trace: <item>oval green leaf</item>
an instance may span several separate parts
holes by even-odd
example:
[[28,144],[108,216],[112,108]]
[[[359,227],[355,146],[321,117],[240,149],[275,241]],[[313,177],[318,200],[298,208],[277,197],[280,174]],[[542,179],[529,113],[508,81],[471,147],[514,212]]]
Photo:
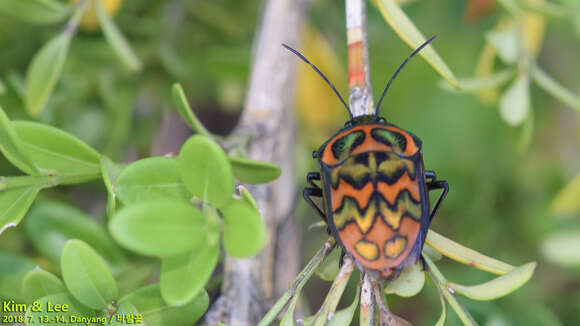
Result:
[[234,188],[234,184],[232,168],[225,153],[219,145],[208,137],[201,135],[193,135],[183,145],[179,154],[178,160],[181,176],[187,188],[197,197],[219,208],[232,200],[232,196]]
[[420,262],[404,269],[401,273],[398,278],[388,283],[384,290],[385,293],[390,294],[396,294],[402,297],[410,297],[414,296],[420,292],[424,285],[425,281],[425,274],[423,270],[422,264]]
[[360,283],[356,290],[356,295],[351,305],[344,309],[336,311],[334,315],[327,325],[330,326],[342,326],[351,325],[355,312],[359,302],[360,292]]
[[504,296],[516,290],[526,283],[532,276],[536,266],[535,261],[521,266],[505,274],[487,282],[478,285],[470,286],[466,286],[450,282],[446,284],[458,293],[475,300],[493,300]]
[[10,252],[0,250],[0,295],[4,300],[7,296],[11,299],[22,302],[27,298],[22,296],[21,287],[23,279],[27,273],[35,268],[35,263],[26,257]]
[[224,219],[224,226],[223,241],[225,249],[231,256],[240,258],[252,256],[256,254],[262,249],[266,242],[266,227],[260,215],[259,211],[246,201],[235,199],[221,209]]
[[22,292],[29,302],[31,302],[37,299],[50,295],[66,292],[66,288],[62,281],[57,277],[49,272],[48,272],[37,267],[35,270],[29,272],[24,278],[22,284]]
[[547,260],[559,266],[571,268],[580,266],[580,257],[577,250],[580,248],[580,229],[574,230],[565,230],[556,232],[549,235],[541,242],[541,252]]
[[524,122],[530,110],[530,101],[529,78],[527,74],[521,73],[516,79],[509,88],[505,91],[500,100],[500,114],[503,120],[514,127]]
[[515,76],[515,69],[508,68],[503,70],[484,77],[462,78],[458,78],[458,82],[460,86],[459,90],[452,87],[447,83],[442,80],[438,83],[441,88],[451,92],[472,93],[476,93],[485,90],[500,87],[506,83]]
[[32,204],[38,193],[41,187],[36,185],[18,188],[10,190],[0,190],[0,235],[8,228],[18,225]]
[[132,321],[131,324],[148,326],[144,322],[141,314],[133,304],[127,301],[124,301],[118,305],[118,308],[115,313],[110,319],[107,325],[122,326],[129,324],[128,316],[132,317]]
[[114,243],[104,228],[93,219],[80,210],[67,204],[54,201],[44,201],[36,204],[31,210],[24,222],[25,231],[33,245],[39,253],[53,263],[58,264],[60,260],[62,249],[67,241],[71,239],[81,239],[92,247],[112,265],[116,270],[120,269],[125,260],[124,256],[120,249]]
[[142,67],[142,63],[141,62],[134,52],[126,39],[104,9],[101,1],[94,1],[97,15],[100,25],[107,41],[126,67],[135,72],[140,71]]
[[72,184],[84,182],[98,178],[100,175],[100,154],[80,140],[74,136],[54,127],[33,122],[25,121],[14,121],[13,126],[16,132],[22,141],[22,149],[31,159],[44,175],[52,174],[58,177],[61,184]]
[[2,0],[0,3],[0,14],[10,16],[30,23],[43,24],[53,24],[62,21],[70,12],[70,8],[58,1],[54,0],[28,0],[24,1],[20,0]]
[[231,157],[230,155],[229,159],[233,169],[233,173],[236,178],[244,183],[255,184],[267,183],[276,179],[281,175],[281,168],[275,164],[266,162],[256,161],[250,159],[238,157]]
[[207,232],[205,218],[197,208],[183,202],[174,200],[160,200],[155,202],[136,204],[125,208],[117,212],[113,219],[109,223],[109,229],[114,239],[123,246],[141,254],[161,257],[175,255],[192,249]]
[[26,95],[25,100],[27,112],[32,116],[37,116],[44,107],[53,90],[60,75],[65,62],[71,38],[71,33],[63,32],[48,42],[33,58],[26,75]]
[[160,288],[159,284],[152,284],[139,289],[124,297],[119,300],[120,305],[126,302],[131,303],[142,315],[145,324],[159,326],[186,326],[194,324],[205,312],[209,305],[209,299],[207,294],[204,290],[193,300],[186,304],[181,306],[168,306],[163,299],[160,292]]
[[210,246],[205,238],[204,241],[200,242],[195,248],[183,253],[163,258],[161,267],[160,280],[161,294],[164,300],[171,306],[180,306],[186,304],[199,295],[210,278],[218,261],[220,249],[218,244]]
[[142,202],[147,202],[159,199],[178,199],[186,202],[190,200],[192,196],[185,186],[181,178],[177,161],[173,158],[165,157],[152,157],[137,161],[129,165],[121,171],[114,186],[115,192],[123,203],[127,205]]
[[[57,294],[54,294],[40,298],[36,302],[41,309],[37,311],[33,310],[34,305],[29,305],[25,317],[28,326],[37,326],[41,320],[47,321],[46,323],[42,323],[43,326],[61,326],[64,324],[60,321],[64,320],[66,325],[82,326],[86,326],[86,323],[77,322],[75,321],[82,317],[97,317],[96,313],[84,306],[67,293],[61,293]],[[53,305],[58,304],[62,306],[67,305],[68,307],[67,312],[48,312],[47,308],[49,304]]]
[[193,112],[186,97],[182,87],[179,83],[175,83],[172,88],[172,92],[173,100],[177,106],[178,111],[182,118],[190,128],[198,133],[206,136],[211,137],[209,132],[197,118]]
[[21,141],[13,127],[9,119],[2,108],[0,106],[0,152],[15,166],[22,171],[30,175],[37,175],[39,171],[38,170],[32,161],[21,148],[22,146]]
[[[388,23],[404,42],[410,46],[413,50],[417,48],[427,40],[399,6],[395,0],[377,0],[376,2],[381,13]],[[452,72],[430,44],[428,45],[418,54],[437,71],[437,73],[455,87],[461,88]]]
[[85,305],[94,309],[104,309],[108,304],[117,299],[118,293],[117,285],[107,265],[101,256],[92,248],[84,242],[76,239],[67,241],[62,251],[61,262],[61,269],[64,281],[71,294],[80,302]]
[[457,243],[439,234],[430,229],[427,235],[426,242],[438,252],[454,260],[464,264],[469,265],[481,270],[500,275],[515,269],[515,267],[508,264],[487,256]]
[[511,26],[505,30],[497,31],[492,31],[485,34],[486,40],[490,43],[496,48],[498,55],[505,63],[510,64],[515,64],[518,60],[520,43],[519,32],[516,26]]

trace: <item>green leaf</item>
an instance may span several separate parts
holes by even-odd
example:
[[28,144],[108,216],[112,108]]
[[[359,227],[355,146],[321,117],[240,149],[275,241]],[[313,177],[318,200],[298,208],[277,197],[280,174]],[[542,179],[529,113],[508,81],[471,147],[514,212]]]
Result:
[[110,45],[126,67],[133,71],[137,72],[141,70],[142,66],[141,62],[134,52],[126,39],[104,9],[101,1],[94,1],[96,9],[96,13],[103,32],[109,44]]
[[201,135],[192,135],[185,143],[182,147],[178,159],[179,167],[182,178],[187,188],[197,197],[219,208],[231,201],[234,188],[234,184],[232,168],[226,155],[219,145],[208,137]]
[[139,289],[132,293],[120,299],[118,303],[122,304],[129,301],[143,316],[144,324],[159,326],[186,326],[194,324],[207,310],[209,303],[209,299],[206,292],[202,291],[195,299],[187,304],[180,306],[168,306],[161,296],[159,284],[153,284]]
[[21,289],[22,282],[25,276],[29,271],[34,270],[35,266],[34,262],[23,256],[10,252],[0,250],[0,298],[6,299],[6,297],[20,302],[25,301],[25,299],[22,294]]
[[576,267],[580,266],[580,258],[578,254],[578,248],[580,248],[580,229],[574,229],[570,230],[564,230],[552,233],[543,240],[540,247],[542,255],[549,261],[557,265],[564,267]]
[[360,283],[356,291],[356,295],[351,305],[344,309],[336,311],[334,315],[327,325],[330,326],[336,326],[351,325],[357,306],[359,302],[360,292]]
[[11,123],[9,119],[2,108],[0,106],[0,150],[11,163],[25,173],[32,175],[38,175],[38,170],[32,161],[24,152],[21,148],[22,147],[22,143]]
[[26,121],[13,121],[13,127],[23,143],[22,149],[25,154],[29,156],[34,163],[44,175],[54,175],[59,178],[60,184],[71,184],[80,183],[95,179],[100,176],[100,154],[80,140],[74,136],[56,128],[38,123]]
[[297,324],[294,315],[296,304],[300,296],[300,291],[296,291],[286,311],[282,317],[282,319],[279,325],[280,326],[296,326]]
[[402,297],[410,297],[414,296],[420,292],[425,282],[425,274],[423,270],[422,264],[419,262],[412,266],[405,268],[401,273],[398,278],[388,283],[383,291],[388,294],[396,294]]
[[531,70],[531,75],[533,79],[540,87],[560,101],[565,104],[576,110],[580,111],[580,96],[573,93],[567,89],[555,80],[545,72],[537,66],[534,66]]
[[519,125],[524,122],[530,111],[530,107],[529,78],[527,74],[520,74],[510,87],[505,91],[500,100],[500,114],[503,120],[513,126]]
[[66,242],[62,251],[61,262],[61,269],[64,281],[71,294],[80,302],[85,305],[94,309],[103,309],[113,301],[117,299],[118,293],[117,285],[106,263],[96,251],[87,244],[80,240],[74,239]]
[[499,87],[506,83],[515,76],[515,69],[508,68],[485,77],[461,78],[457,79],[460,86],[459,90],[452,87],[447,83],[442,80],[438,83],[441,88],[448,91],[466,93],[475,93],[484,90]]
[[107,207],[106,209],[108,217],[112,217],[115,211],[116,207],[116,200],[115,185],[120,172],[121,172],[122,168],[121,166],[116,164],[111,160],[107,157],[103,156],[100,161],[101,175],[107,191]]
[[142,325],[147,326],[144,322],[141,314],[133,304],[127,301],[124,301],[118,305],[118,309],[116,310],[114,315],[110,319],[107,325],[124,326],[129,324],[128,316],[133,320],[132,324],[138,325]]
[[238,157],[231,157],[230,155],[229,159],[233,169],[234,176],[240,181],[251,184],[258,184],[270,182],[278,178],[281,173],[280,167],[275,164],[266,162],[256,161],[250,159]]
[[340,255],[339,251],[334,251],[329,254],[319,267],[315,271],[318,276],[323,280],[331,282],[335,279],[339,272],[339,255]]
[[484,255],[478,252],[457,243],[441,235],[430,229],[427,235],[426,242],[438,252],[454,260],[464,264],[469,265],[481,270],[500,275],[515,269],[515,267],[490,257]]
[[24,1],[20,0],[2,0],[0,3],[0,14],[10,16],[30,23],[45,24],[52,24],[60,22],[70,13],[70,8],[58,1],[52,0],[28,0]]
[[183,202],[174,200],[159,200],[154,202],[137,204],[125,208],[117,212],[114,218],[109,223],[109,229],[114,239],[125,247],[141,254],[161,257],[179,254],[195,247],[202,237],[207,232],[205,218],[197,208]]
[[[426,39],[410,19],[406,15],[395,0],[377,0],[376,2],[381,13],[388,23],[404,42],[414,49],[418,48]],[[419,54],[426,61],[436,70],[438,74],[456,88],[460,87],[453,73],[433,48],[431,45],[427,45]]]
[[38,186],[32,185],[34,186],[23,187],[10,190],[0,191],[0,235],[8,228],[18,225],[32,204],[38,193],[41,188]]
[[532,276],[536,266],[535,261],[521,266],[505,274],[487,282],[478,285],[470,286],[466,286],[450,282],[447,282],[447,286],[451,288],[457,292],[475,300],[493,300],[504,296],[516,290],[526,283]]
[[434,261],[439,261],[442,257],[442,256],[439,252],[432,248],[429,244],[425,244],[423,247],[422,254],[426,254],[427,255]]
[[442,308],[442,311],[440,317],[436,323],[435,326],[443,326],[445,325],[446,317],[446,303],[443,295],[441,294],[439,295]]
[[224,219],[224,226],[223,241],[225,249],[231,256],[240,258],[252,256],[256,254],[262,249],[266,242],[266,227],[257,209],[247,202],[242,200],[234,199],[221,209]]
[[51,94],[60,75],[65,62],[71,38],[69,33],[63,32],[45,44],[33,58],[26,75],[26,96],[25,100],[27,112],[32,116],[36,116],[40,113]]
[[162,262],[160,278],[161,295],[165,301],[171,306],[180,306],[186,304],[199,295],[210,278],[218,261],[220,251],[220,247],[217,243],[212,246],[208,244],[207,239],[203,240],[194,248],[186,252],[163,258]]
[[203,125],[197,118],[190,107],[182,87],[179,83],[173,84],[172,91],[173,100],[177,107],[178,111],[182,118],[190,128],[198,133],[206,136],[211,138],[211,135]]
[[48,272],[37,267],[37,268],[27,273],[22,282],[22,292],[30,303],[36,299],[55,294],[61,293],[67,291],[65,286],[59,278],[49,272]]
[[520,37],[519,32],[516,26],[510,26],[510,27],[500,31],[492,31],[488,32],[485,36],[487,41],[493,45],[496,49],[499,57],[507,64],[513,64],[517,62],[519,57],[520,41]]
[[[35,305],[29,305],[25,317],[28,326],[39,325],[39,321],[44,320],[49,321],[41,324],[44,326],[60,326],[64,325],[60,321],[62,317],[66,321],[66,325],[86,325],[86,323],[68,322],[71,320],[75,320],[75,318],[96,316],[94,312],[84,306],[67,293],[60,293],[46,296],[41,298],[36,301],[38,307],[43,308],[36,311],[32,309]],[[49,302],[52,306],[59,303],[62,306],[67,304],[68,308],[66,312],[48,312],[47,309]]]
[[112,265],[115,269],[119,269],[125,261],[124,257],[121,251],[114,243],[103,227],[97,223],[83,212],[76,208],[64,203],[53,201],[43,201],[38,203],[33,207],[25,220],[24,225],[28,238],[39,253],[53,263],[58,264],[60,260],[62,249],[67,241],[71,239],[80,239],[87,243],[92,247]]
[[237,187],[239,188],[238,189],[240,194],[241,199],[247,202],[248,203],[257,210],[259,209],[255,200],[247,189],[241,185]]
[[127,205],[143,202],[147,202],[159,199],[178,199],[186,202],[190,200],[192,196],[185,186],[181,178],[177,161],[173,158],[165,157],[151,157],[134,162],[123,169],[119,175],[115,187],[115,191],[121,201]]

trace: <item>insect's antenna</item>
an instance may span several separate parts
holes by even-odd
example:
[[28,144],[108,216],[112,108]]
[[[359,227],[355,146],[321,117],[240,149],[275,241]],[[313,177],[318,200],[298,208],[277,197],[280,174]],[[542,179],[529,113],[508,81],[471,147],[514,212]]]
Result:
[[352,114],[348,106],[336,88],[326,77],[319,69],[301,54],[301,53],[287,45],[283,43],[282,46],[284,47],[293,53],[306,63],[310,65],[313,69],[313,70],[319,74],[322,78],[332,89],[338,97],[349,113],[352,119]]
[[386,86],[376,107],[375,114],[376,115],[378,115],[379,110],[386,93],[390,86],[393,81],[408,61],[418,53],[426,46],[438,36],[436,34],[422,44],[405,59],[388,82]]

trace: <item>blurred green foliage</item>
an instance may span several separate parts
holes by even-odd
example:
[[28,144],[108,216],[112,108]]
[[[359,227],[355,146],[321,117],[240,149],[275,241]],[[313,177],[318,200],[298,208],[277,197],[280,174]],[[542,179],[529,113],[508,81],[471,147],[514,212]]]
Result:
[[[439,78],[425,62],[415,59],[396,80],[384,101],[382,113],[389,121],[411,131],[422,139],[425,165],[451,184],[451,191],[433,224],[433,229],[467,246],[516,265],[533,260],[539,261],[536,273],[528,284],[513,294],[497,301],[479,302],[461,298],[480,325],[580,325],[580,271],[578,263],[569,263],[571,258],[552,257],[553,253],[572,249],[578,242],[561,240],[555,250],[551,235],[565,229],[578,230],[580,213],[576,210],[552,210],[554,197],[580,172],[580,131],[578,114],[534,83],[530,85],[532,133],[526,132],[526,123],[515,128],[504,123],[498,109],[498,101],[484,102],[473,96],[446,92],[437,86]],[[36,120],[66,130],[116,161],[125,161],[175,150],[178,146],[158,147],[155,143],[163,133],[163,122],[177,114],[171,98],[171,87],[175,81],[182,83],[196,113],[211,131],[225,133],[233,126],[241,108],[251,60],[251,46],[260,11],[260,1],[235,1],[141,0],[124,2],[114,20],[143,65],[140,71],[131,70],[119,58],[102,33],[79,30],[71,41],[61,75],[46,105],[37,117],[31,118],[25,108],[27,69],[38,50],[61,31],[66,22],[56,17],[42,23],[32,23],[0,12],[0,105],[12,120]],[[466,1],[417,1],[404,7],[406,13],[425,35],[439,34],[433,46],[457,76],[473,76],[488,33],[507,15],[505,0],[475,23],[469,23],[465,15]],[[548,15],[545,40],[537,53],[536,64],[574,94],[580,93],[580,31],[580,9],[576,6],[571,19]],[[368,16],[372,85],[377,96],[393,72],[410,50],[391,29],[375,7],[369,5]],[[308,22],[328,41],[346,72],[346,44],[343,2],[312,1]],[[0,250],[25,253],[29,259],[4,255],[0,270],[10,263],[19,271],[14,277],[23,278],[29,267],[38,264],[53,272],[56,257],[47,257],[26,238],[24,229],[21,225],[5,232],[0,238]],[[388,297],[392,310],[417,325],[433,325],[441,312],[438,295],[433,283],[427,282],[426,294],[407,299]],[[103,183],[93,183],[42,191],[41,197],[69,202],[98,217],[105,215],[106,198]],[[331,127],[324,121],[305,121],[302,116],[299,128],[300,147],[296,151],[299,181],[315,166],[309,155],[321,139],[309,139],[316,125],[328,126],[320,132],[329,138],[342,124]],[[443,261],[439,266],[448,279],[474,284],[489,280],[487,274],[456,264]],[[326,236],[322,228],[304,231],[303,260],[307,261]],[[313,310],[319,307],[328,283],[312,282],[303,290]],[[305,204],[300,203],[298,214],[304,230],[318,220]],[[0,156],[0,176],[16,175],[20,172]],[[0,280],[0,293],[15,293],[15,279]],[[461,325],[455,315],[447,310],[447,325]],[[498,71],[509,66],[495,58],[494,64]],[[318,98],[311,98],[308,109],[317,110]],[[346,295],[341,307],[349,305],[354,295]],[[578,208],[579,197],[572,196],[570,205]],[[553,1],[573,8],[575,1]],[[131,277],[125,277],[118,287],[127,287]],[[337,99],[330,109],[343,110]],[[329,90],[320,97],[333,96]]]

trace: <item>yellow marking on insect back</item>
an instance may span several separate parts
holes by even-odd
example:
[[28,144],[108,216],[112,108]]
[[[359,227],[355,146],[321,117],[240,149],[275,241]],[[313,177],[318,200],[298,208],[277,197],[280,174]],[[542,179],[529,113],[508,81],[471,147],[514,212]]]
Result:
[[364,239],[360,239],[355,245],[354,248],[357,253],[364,258],[368,260],[374,260],[378,258],[379,254],[379,249],[377,245],[373,242]]
[[388,159],[380,163],[378,170],[380,174],[387,176],[391,176],[401,169],[406,169],[410,176],[413,178],[415,177],[415,166],[413,161],[406,159],[402,159],[393,153],[388,153]]
[[407,245],[407,238],[403,236],[397,236],[385,242],[384,251],[384,255],[388,258],[396,258],[406,249]]
[[376,207],[373,202],[370,202],[366,210],[365,209],[361,215],[354,200],[349,197],[344,198],[344,203],[341,209],[334,212],[333,217],[333,221],[336,227],[340,229],[349,221],[355,221],[362,233],[367,233],[372,226],[373,221],[376,213]]
[[406,191],[398,200],[395,204],[396,205],[394,210],[389,208],[385,202],[381,200],[379,204],[383,217],[387,224],[395,230],[399,229],[403,215],[406,213],[411,216],[415,220],[420,220],[421,216],[421,205],[413,202],[410,198],[409,194]]

